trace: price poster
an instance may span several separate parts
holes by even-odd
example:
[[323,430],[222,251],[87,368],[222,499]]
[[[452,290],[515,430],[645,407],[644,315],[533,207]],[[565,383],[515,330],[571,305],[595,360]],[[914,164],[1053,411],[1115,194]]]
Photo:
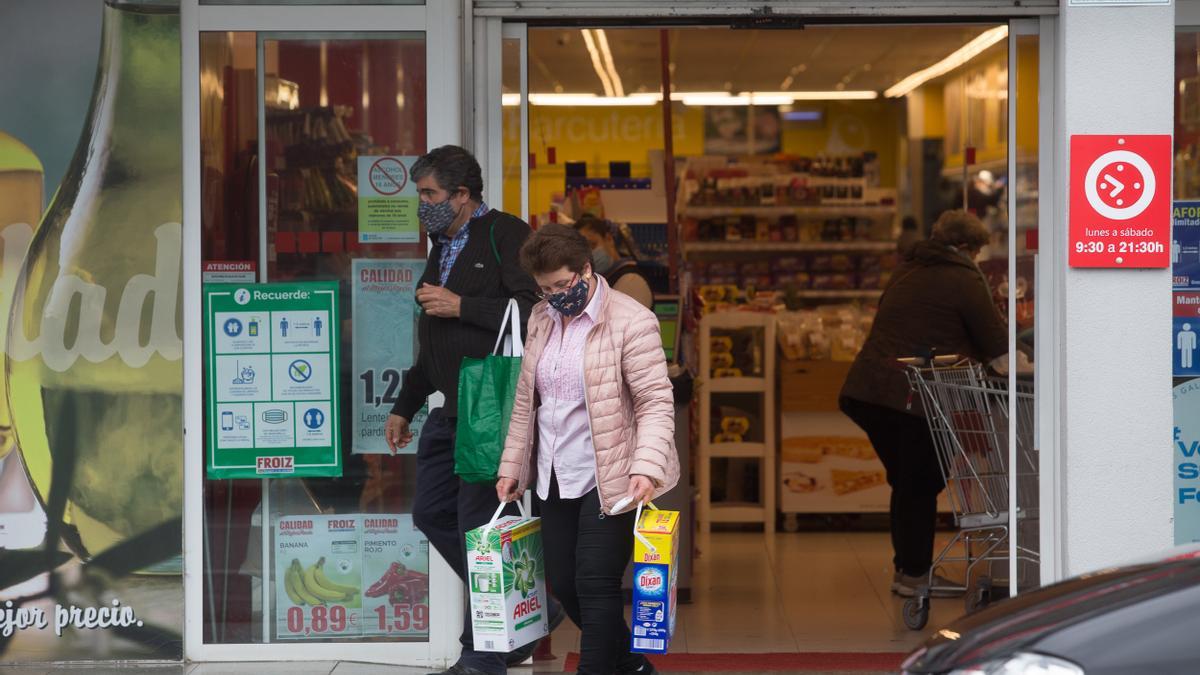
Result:
[[[384,437],[384,429],[388,415],[399,394],[405,372],[415,361],[415,330],[418,317],[415,296],[416,285],[424,270],[425,260],[355,259],[352,264],[353,348],[354,390],[352,398],[353,439],[352,452],[358,454],[386,454],[390,452]],[[407,454],[415,454],[421,424],[427,414],[426,407],[410,421],[415,439],[400,451]]]
[[360,515],[339,515],[335,516],[292,516],[279,518],[275,530],[275,602],[276,634],[279,639],[294,639],[362,636],[362,525],[364,517]]
[[415,181],[411,177],[411,168],[417,157],[410,156],[358,156],[358,219],[359,243],[419,243],[420,235],[417,211],[418,199]]
[[364,636],[385,635],[391,637],[428,639],[429,630],[429,542],[415,525],[410,514],[364,516],[363,543],[363,616]]
[[340,329],[337,281],[248,285],[218,284],[204,286],[204,312],[207,426],[207,475],[211,478],[309,477],[336,477],[342,474],[338,379]]
[[414,524],[410,514],[350,514],[331,516],[290,516],[277,519],[274,535],[274,602],[276,637],[281,640],[312,640],[387,637],[393,640],[428,640],[429,631],[429,543]]

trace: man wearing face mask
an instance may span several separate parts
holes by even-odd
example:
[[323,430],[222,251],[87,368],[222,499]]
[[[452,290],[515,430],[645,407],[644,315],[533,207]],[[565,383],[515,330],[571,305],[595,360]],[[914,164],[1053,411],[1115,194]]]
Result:
[[587,240],[592,250],[592,261],[596,272],[602,274],[611,287],[633,298],[648,309],[653,309],[653,293],[646,278],[639,272],[636,260],[629,257],[621,257],[618,251],[613,226],[610,222],[586,214],[575,223],[575,227]]
[[[393,454],[413,441],[409,423],[432,393],[439,392],[446,398],[443,406],[431,411],[421,431],[417,454],[416,491],[413,506],[414,522],[453,569],[465,581],[464,533],[487,523],[499,503],[493,485],[465,483],[453,472],[459,367],[464,358],[482,358],[492,351],[510,297],[516,299],[524,322],[537,299],[538,287],[520,265],[520,250],[531,231],[528,225],[514,216],[489,208],[482,199],[483,180],[479,163],[465,148],[443,145],[418,159],[411,172],[419,193],[418,218],[433,242],[415,298],[422,308],[418,325],[419,349],[416,361],[405,374],[402,387],[386,424],[385,437]],[[462,657],[446,673],[450,675],[500,675],[530,655],[536,642],[509,655],[475,651],[469,615],[464,622]],[[562,621],[562,607],[552,601],[549,611],[551,625]]]
[[921,584],[930,583],[934,597],[961,594],[962,586],[931,573],[938,495],[946,485],[920,401],[912,393],[905,371],[896,360],[907,357],[954,354],[987,363],[1007,353],[1007,327],[994,302],[991,288],[974,260],[991,238],[987,228],[974,214],[958,210],[944,212],[933,226],[931,238],[912,245],[905,254],[905,262],[895,270],[880,302],[869,336],[847,375],[839,402],[841,410],[864,430],[886,470],[887,480],[892,489],[890,512],[895,571],[892,592],[910,598]]

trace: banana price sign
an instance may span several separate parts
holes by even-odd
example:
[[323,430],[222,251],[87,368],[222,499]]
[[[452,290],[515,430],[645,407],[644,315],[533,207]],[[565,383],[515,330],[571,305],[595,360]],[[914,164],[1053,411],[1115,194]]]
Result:
[[273,607],[277,640],[315,640],[366,638],[386,636],[397,641],[429,639],[429,543],[412,522],[411,514],[351,514],[331,516],[289,516],[278,519],[274,530],[275,570]]
[[358,636],[362,634],[362,517],[357,515],[332,516],[293,516],[280,518],[275,530],[275,599],[276,635],[277,639],[300,638],[320,639],[343,636]]

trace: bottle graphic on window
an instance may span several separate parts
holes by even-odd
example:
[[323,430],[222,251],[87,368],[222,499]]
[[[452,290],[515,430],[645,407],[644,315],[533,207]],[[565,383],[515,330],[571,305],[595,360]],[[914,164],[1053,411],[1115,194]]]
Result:
[[248,325],[248,335],[251,337],[257,337],[259,334],[259,322],[257,316],[251,319]]
[[182,513],[181,213],[181,162],[180,45],[178,8],[157,0],[105,0],[99,61],[89,112],[72,161],[34,236],[15,288],[7,335],[6,378],[16,439],[34,487],[44,502],[51,492],[52,465],[61,458],[74,457],[75,470],[64,515],[66,543],[84,558],[161,525],[177,523]]
[[[12,293],[33,232],[42,214],[44,172],[41,162],[32,150],[12,136],[0,131],[0,273],[0,317],[7,317],[11,308]],[[0,548],[18,549],[39,546],[45,534],[45,520],[28,480],[19,452],[13,452],[16,446],[7,399],[0,384]],[[6,321],[0,324],[0,354],[4,347]]]

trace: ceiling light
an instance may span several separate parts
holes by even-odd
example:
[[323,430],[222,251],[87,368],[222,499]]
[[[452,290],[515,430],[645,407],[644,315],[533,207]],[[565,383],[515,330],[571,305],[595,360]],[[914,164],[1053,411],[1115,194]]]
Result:
[[989,48],[1008,37],[1008,26],[1002,25],[986,31],[940,61],[926,68],[911,74],[884,92],[884,96],[892,98],[903,97],[926,82],[946,74],[968,62]]
[[636,94],[621,97],[609,96],[597,96],[593,94],[542,94],[530,93],[529,98],[529,104],[536,106],[568,106],[591,107],[622,106],[648,106],[653,105],[661,101],[661,95],[656,93]]
[[[783,106],[799,101],[842,100],[870,100],[879,97],[876,91],[853,91],[742,92],[734,96],[727,92],[672,92],[671,99],[689,106]],[[536,106],[568,106],[591,107],[622,106],[647,106],[661,103],[662,94],[654,91],[620,96],[601,96],[590,93],[531,93],[528,97],[529,104]],[[520,104],[520,95],[516,93],[504,93],[501,98],[504,106],[515,106]]]
[[602,57],[589,29],[582,29],[582,33],[586,48],[590,56],[593,67],[597,74],[601,82],[605,95],[610,97],[615,95],[613,84],[603,63]]
[[787,97],[791,101],[836,100],[872,100],[878,98],[878,92],[869,90],[835,90],[833,91],[792,91],[770,92],[752,92],[758,102],[763,97]]
[[614,95],[619,97],[624,95],[624,91],[622,82],[616,70],[606,33],[604,29],[595,29],[596,39],[604,64],[614,88]]
[[681,101],[688,106],[741,106],[748,105],[750,101],[749,96],[733,96],[725,92],[703,92],[689,93],[672,93],[672,99]]

